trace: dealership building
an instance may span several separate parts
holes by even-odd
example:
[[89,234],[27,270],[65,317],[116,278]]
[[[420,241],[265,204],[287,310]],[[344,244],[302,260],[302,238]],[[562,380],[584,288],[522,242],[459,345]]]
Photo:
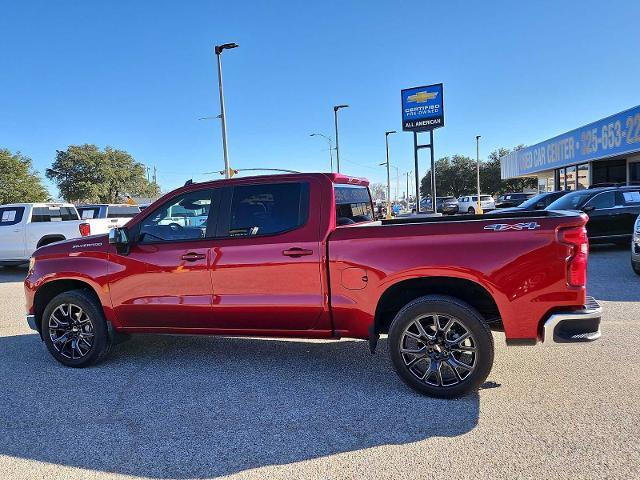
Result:
[[536,176],[538,180],[539,192],[562,190],[578,190],[597,185],[618,184],[640,184],[640,105],[627,110],[509,154],[500,159],[502,179]]

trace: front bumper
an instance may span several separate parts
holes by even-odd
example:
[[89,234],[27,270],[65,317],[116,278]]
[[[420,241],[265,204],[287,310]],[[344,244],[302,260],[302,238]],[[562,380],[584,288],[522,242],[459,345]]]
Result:
[[38,330],[36,322],[36,316],[31,314],[29,314],[25,316],[28,324],[31,329],[36,331]]
[[570,343],[589,342],[597,340],[601,335],[600,324],[602,308],[598,302],[592,297],[587,297],[586,303],[582,309],[568,312],[558,312],[551,315],[545,322],[543,328],[543,344],[560,343]]

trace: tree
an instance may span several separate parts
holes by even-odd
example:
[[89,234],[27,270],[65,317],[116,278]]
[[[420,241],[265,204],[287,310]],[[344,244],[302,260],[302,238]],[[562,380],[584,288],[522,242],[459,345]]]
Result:
[[[436,196],[453,196],[458,197],[465,194],[477,193],[477,161],[461,155],[454,155],[450,157],[444,157],[436,161]],[[511,149],[500,148],[490,153],[488,160],[480,163],[480,171],[481,193],[495,195],[507,192],[516,192],[537,187],[537,179],[533,177],[527,177],[505,180],[501,180],[500,158],[510,153]],[[421,197],[431,196],[431,173],[430,169],[421,181]],[[521,145],[514,148],[515,151],[525,148]]]
[[79,201],[105,203],[116,203],[122,200],[125,195],[148,197],[153,197],[159,195],[159,188],[157,184],[148,181],[145,176],[145,166],[138,162],[127,152],[107,147],[102,151],[95,145],[86,144],[78,146],[69,146],[65,151],[57,151],[55,160],[51,168],[46,171],[47,177],[56,183],[62,196],[69,201]]
[[[500,148],[490,153],[488,161],[482,163],[480,172],[481,184],[483,193],[488,193],[496,195],[508,192],[519,192],[528,189],[537,189],[538,182],[536,177],[524,177],[505,180],[501,180],[500,169],[500,158],[511,153],[512,149]],[[525,147],[520,144],[513,149],[513,151],[520,150]]]
[[386,196],[387,188],[384,184],[380,183],[372,183],[369,187],[372,197],[373,201],[386,201]]
[[0,148],[0,204],[15,203],[20,203],[41,202],[49,199],[49,193],[43,185],[41,178],[36,171],[32,170],[32,160],[18,152],[14,154],[8,150]]
[[[460,155],[455,155],[451,157],[443,157],[436,161],[435,169],[436,171],[436,196],[453,196],[457,197],[463,194],[473,190],[475,183],[476,162],[468,157]],[[431,170],[429,170],[426,175],[422,178],[420,190],[422,197],[426,197],[431,195]]]

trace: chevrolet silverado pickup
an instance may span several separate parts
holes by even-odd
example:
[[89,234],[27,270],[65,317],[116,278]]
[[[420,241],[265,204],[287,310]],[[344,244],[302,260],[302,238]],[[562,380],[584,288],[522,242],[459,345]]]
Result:
[[601,307],[585,293],[588,246],[585,228],[586,216],[580,212],[544,211],[485,216],[426,217],[418,216],[373,222],[373,207],[366,180],[331,173],[249,177],[185,185],[157,200],[123,227],[112,229],[109,234],[61,242],[38,249],[33,255],[25,284],[28,324],[38,332],[52,356],[66,366],[85,367],[105,357],[119,333],[157,333],[287,337],[335,339],[345,337],[367,340],[373,354],[380,335],[387,333],[391,362],[402,380],[420,393],[443,398],[458,397],[476,389],[486,380],[494,360],[494,340],[491,330],[503,332],[509,346],[594,341],[600,336]]

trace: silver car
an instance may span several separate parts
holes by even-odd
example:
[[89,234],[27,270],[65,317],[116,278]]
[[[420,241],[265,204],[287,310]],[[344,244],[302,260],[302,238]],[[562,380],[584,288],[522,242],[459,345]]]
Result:
[[635,221],[633,235],[631,245],[631,264],[633,269],[636,274],[640,275],[640,214]]

